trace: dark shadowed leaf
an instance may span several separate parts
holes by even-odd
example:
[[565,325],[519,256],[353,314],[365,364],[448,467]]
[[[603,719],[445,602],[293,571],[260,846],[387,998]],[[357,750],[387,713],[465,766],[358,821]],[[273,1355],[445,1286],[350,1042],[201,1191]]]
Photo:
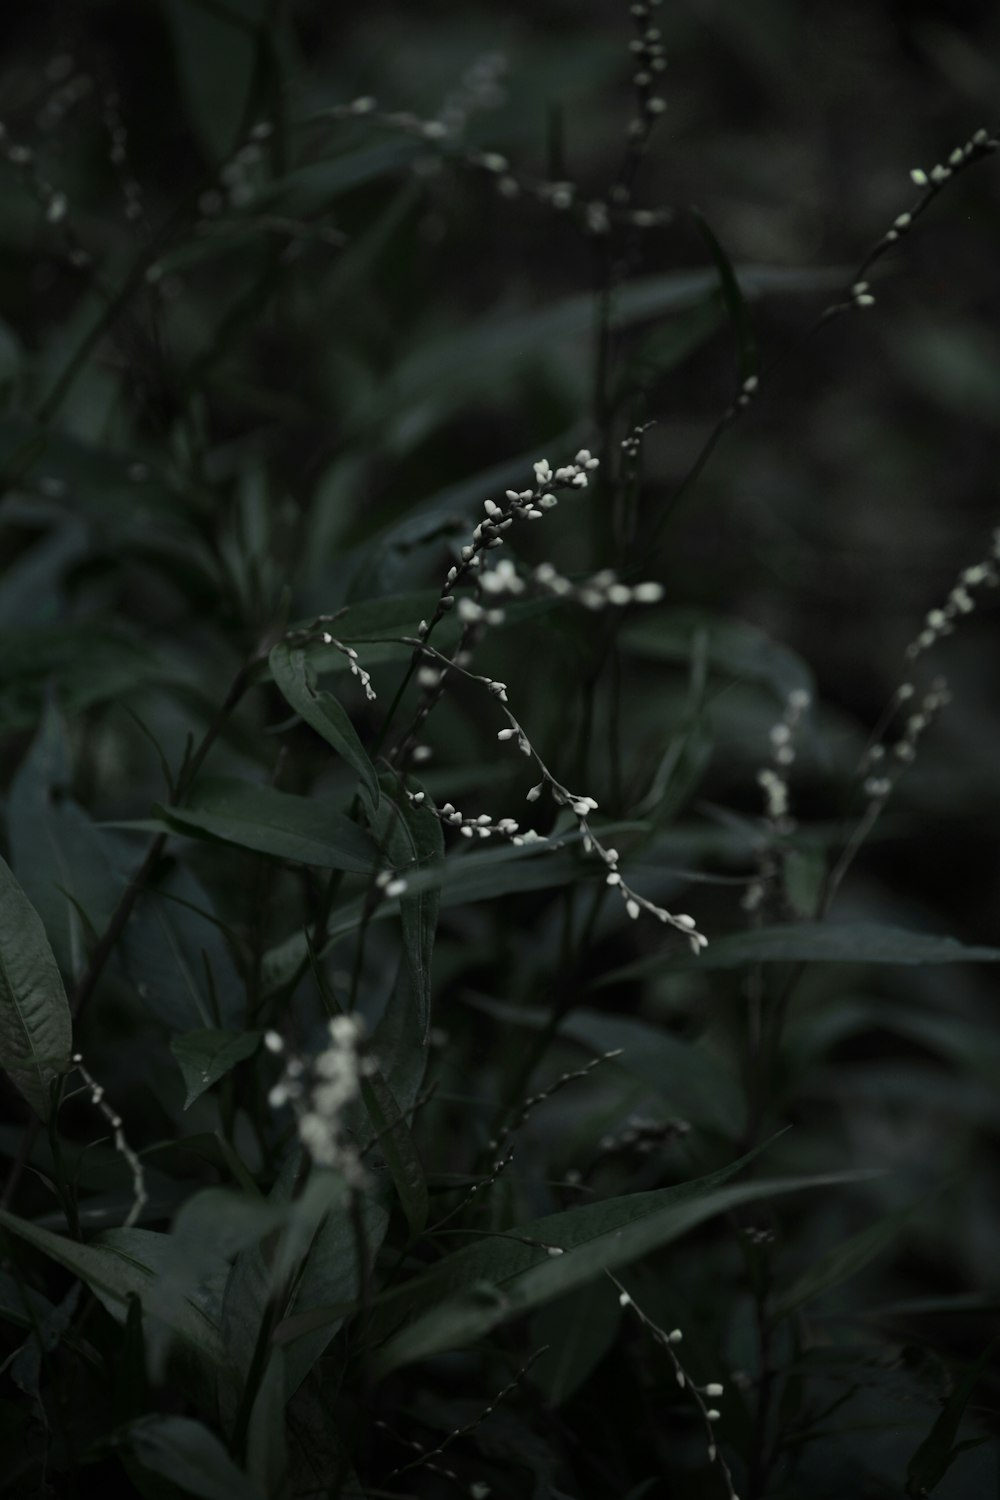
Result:
[[61,715],[49,704],[33,744],[11,784],[7,815],[12,867],[24,891],[41,918],[63,975],[77,977],[85,962],[87,931],[102,932],[113,912],[124,886],[118,865],[128,865],[124,848],[116,844],[112,835],[95,827],[86,812],[65,793],[72,775]]
[[907,1208],[885,1215],[876,1222],[817,1258],[791,1285],[774,1300],[771,1311],[774,1318],[781,1318],[807,1305],[818,1297],[835,1288],[859,1272],[896,1239],[913,1211]]
[[174,1031],[181,1032],[218,1026],[235,1030],[244,1016],[245,990],[228,947],[212,917],[211,899],[192,874],[179,862],[170,863],[134,911],[118,949],[118,957],[142,1004]]
[[691,214],[709,249],[719,274],[723,299],[735,333],[737,343],[739,379],[741,383],[756,375],[758,362],[753,325],[746,298],[737,273],[721,244],[702,214],[696,209],[692,209]]
[[316,687],[313,672],[302,649],[280,642],[270,653],[269,662],[275,683],[289,704],[327,743],[331,745],[358,774],[373,812],[378,808],[380,792],[377,775],[348,715],[333,695]]
[[734,969],[756,962],[803,962],[910,965],[1000,961],[1000,948],[964,945],[954,938],[914,932],[875,923],[815,922],[769,927],[716,939],[697,957],[680,952],[668,952],[639,960],[601,978],[601,985],[672,969]]
[[402,1290],[398,1296],[385,1298],[377,1312],[377,1326],[385,1327],[415,1312],[412,1323],[391,1335],[375,1357],[375,1369],[382,1377],[398,1367],[471,1342],[500,1324],[588,1283],[607,1269],[614,1270],[668,1244],[711,1217],[778,1194],[860,1180],[870,1173],[844,1173],[722,1186],[744,1163],[738,1162],[706,1178],[681,1185],[580,1207],[514,1228],[515,1234],[563,1250],[559,1256],[512,1240],[491,1240],[456,1253]]
[[183,1075],[187,1091],[184,1103],[185,1110],[208,1089],[240,1062],[253,1055],[259,1044],[262,1033],[257,1030],[241,1033],[209,1028],[172,1037],[170,1046]]
[[965,1411],[974,1389],[993,1352],[992,1343],[983,1353],[975,1364],[964,1372],[928,1435],[913,1455],[907,1467],[906,1495],[918,1500],[930,1494],[945,1476],[954,1461],[966,1447],[974,1445],[977,1440],[973,1439],[966,1443],[955,1443]]
[[177,65],[189,118],[210,160],[225,156],[236,144],[237,133],[244,118],[258,55],[257,27],[265,13],[264,0],[241,0],[241,4],[216,7],[199,5],[198,0],[163,0],[173,36]]
[[584,1382],[613,1345],[619,1328],[621,1313],[615,1290],[604,1277],[547,1304],[532,1320],[532,1343],[537,1347],[548,1345],[548,1349],[533,1365],[530,1378],[544,1393],[547,1400],[557,1406],[567,1400]]
[[158,814],[173,831],[216,839],[274,857],[323,868],[368,873],[377,865],[377,851],[366,833],[348,818],[319,801],[229,778],[210,778],[200,783],[185,808],[157,808]]
[[50,1113],[50,1087],[54,1079],[68,1068],[72,1049],[72,1026],[69,1005],[59,970],[40,919],[4,861],[0,859],[0,1064],[37,1114],[47,1121]]
[[793,690],[813,691],[812,673],[802,660],[787,647],[772,640],[759,628],[747,622],[701,609],[683,607],[649,611],[625,625],[619,635],[619,642],[624,650],[645,660],[672,662],[686,667],[690,662],[698,640],[704,641],[707,665],[714,672],[769,687],[783,706]]
[[422,1163],[408,1123],[400,1105],[379,1071],[374,1068],[362,1081],[362,1094],[373,1128],[375,1149],[384,1159],[388,1167],[411,1232],[418,1236],[425,1227],[428,1213],[428,1191]]
[[[386,797],[378,822],[379,838],[387,847],[390,859],[405,875],[408,870],[419,873],[444,862],[444,844],[441,824],[429,810],[413,805],[392,779],[387,778],[382,784]],[[404,951],[410,976],[411,989],[424,1039],[429,1031],[431,996],[431,961],[440,904],[440,891],[432,889],[405,893],[399,899]]]
[[[670,1109],[686,1119],[731,1132],[739,1128],[741,1103],[737,1082],[704,1043],[687,1040],[634,1018],[585,1009],[573,1010],[560,1025],[559,1034],[574,1041],[595,1055],[614,1050],[622,1051],[615,1063],[647,1082],[664,1100]],[[521,1007],[477,997],[469,1002],[507,1026],[514,1025],[541,1031],[548,1023],[548,1013],[538,1008]]]
[[[160,1309],[156,1305],[163,1265],[158,1262],[148,1263],[144,1248],[151,1243],[166,1241],[167,1237],[136,1230],[114,1232],[116,1236],[126,1236],[120,1242],[121,1248],[100,1244],[83,1245],[39,1227],[5,1211],[0,1211],[0,1225],[82,1280],[111,1314],[121,1323],[127,1319],[129,1296],[137,1296],[150,1318],[158,1317]],[[213,1364],[223,1363],[225,1357],[217,1326],[208,1312],[191,1299],[183,1298],[173,1310],[173,1317],[168,1331],[199,1356]],[[143,1260],[136,1251],[136,1245],[143,1246]]]
[[140,1468],[178,1487],[185,1494],[201,1500],[263,1500],[262,1494],[230,1458],[219,1438],[200,1422],[181,1416],[155,1414],[144,1417],[130,1427],[121,1442],[128,1447]]

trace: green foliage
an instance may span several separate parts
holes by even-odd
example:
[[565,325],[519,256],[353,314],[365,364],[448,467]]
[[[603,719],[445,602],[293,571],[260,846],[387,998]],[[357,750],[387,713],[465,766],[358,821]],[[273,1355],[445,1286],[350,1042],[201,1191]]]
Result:
[[72,1022],[66,993],[41,921],[6,864],[0,859],[0,1063],[18,1089],[42,1118],[49,1119],[52,1084],[69,1066],[72,1043]]
[[[1000,1046],[995,1037],[997,708],[990,588],[1000,580],[995,520],[995,140],[926,83],[932,61],[974,96],[1000,37],[986,20],[978,53],[957,31],[851,9],[851,77],[832,15],[775,0],[761,7],[583,9],[569,29],[558,5],[343,9],[301,0],[107,0],[99,7],[22,8],[0,66],[0,854],[0,1241],[0,1497],[131,1492],[157,1500],[360,1500],[367,1496],[781,1500],[988,1494],[995,1434]],[[914,116],[964,142],[907,198]],[[879,103],[878,137],[851,127],[865,70]],[[905,75],[886,57],[894,27],[908,46]]]

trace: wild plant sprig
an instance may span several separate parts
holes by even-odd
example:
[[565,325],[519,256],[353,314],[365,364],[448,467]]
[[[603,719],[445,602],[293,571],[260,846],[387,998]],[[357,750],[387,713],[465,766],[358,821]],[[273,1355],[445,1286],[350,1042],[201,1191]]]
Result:
[[705,1399],[714,1400],[724,1395],[724,1385],[718,1381],[699,1386],[691,1379],[675,1351],[684,1338],[679,1327],[667,1332],[646,1315],[630,1294],[612,1272],[605,1271],[609,1278],[618,1289],[620,1307],[631,1310],[667,1355],[672,1365],[678,1386],[689,1394],[697,1409],[705,1427],[709,1462],[717,1465],[727,1486],[727,1500],[738,1500],[731,1471],[717,1444],[714,1426],[720,1419],[721,1413],[716,1407],[708,1405]]
[[133,1197],[132,1205],[123,1223],[123,1228],[128,1229],[137,1223],[148,1200],[143,1165],[137,1154],[129,1145],[124,1133],[124,1123],[122,1117],[107,1103],[104,1087],[98,1083],[85,1066],[82,1054],[77,1053],[72,1056],[72,1065],[83,1078],[90,1101],[111,1128],[114,1147],[126,1163],[132,1177]]
[[352,676],[357,678],[369,703],[377,700],[377,694],[371,683],[371,674],[361,666],[357,650],[331,634],[327,627],[346,614],[346,608],[332,614],[320,615],[306,628],[288,632],[285,638],[289,643],[297,645],[318,644],[334,648],[347,659]]
[[[606,866],[606,884],[618,891],[629,917],[635,919],[644,911],[683,934],[696,955],[709,941],[697,929],[695,919],[687,914],[675,914],[655,904],[634,890],[623,878],[619,865],[618,850],[604,845],[589,818],[599,805],[590,795],[572,792],[556,777],[532,743],[527,733],[508,705],[506,686],[450,661],[450,667],[468,680],[484,686],[497,703],[499,710],[507,720],[507,727],[497,732],[500,742],[514,742],[521,753],[534,762],[542,778],[527,794],[527,801],[535,803],[546,789],[557,806],[571,812],[581,833],[584,853],[596,855]],[[414,644],[427,656],[434,658],[442,655],[423,641]]]
[[460,1439],[473,1433],[480,1424],[489,1417],[502,1402],[515,1391],[537,1361],[549,1349],[547,1344],[534,1351],[514,1376],[471,1421],[452,1430],[435,1449],[421,1450],[420,1456],[408,1463],[395,1468],[389,1475],[389,1479],[396,1478],[441,1456],[449,1446]]
[[629,5],[629,10],[635,26],[636,36],[628,45],[636,71],[632,74],[632,83],[635,93],[636,112],[628,126],[626,155],[618,179],[611,191],[611,201],[617,205],[628,205],[653,129],[666,111],[666,101],[658,91],[658,84],[667,64],[660,29],[652,23],[662,0],[646,0]]
[[[432,616],[420,622],[416,646],[428,641],[442,619],[457,606],[457,615],[462,625],[460,639],[452,658],[442,657],[447,668],[461,660],[473,641],[476,627],[483,623],[503,623],[503,613],[498,609],[486,609],[480,602],[478,575],[484,553],[504,545],[504,535],[517,519],[539,520],[559,503],[557,491],[578,491],[587,488],[590,474],[600,463],[587,449],[580,449],[572,463],[553,470],[547,458],[534,462],[535,486],[522,491],[506,490],[505,503],[484,500],[485,519],[477,524],[469,541],[461,546],[456,562],[449,569]],[[427,747],[414,746],[414,739],[443,692],[444,673],[434,685],[425,685],[425,695],[410,723],[388,754],[389,762],[402,767],[410,759],[427,758]],[[376,752],[381,745],[412,677],[420,664],[420,650],[415,648],[409,666],[393,698],[376,741]],[[477,597],[456,598],[456,588],[470,582]]]
[[563,1072],[550,1084],[525,1098],[516,1109],[509,1120],[500,1128],[496,1136],[487,1143],[487,1150],[494,1151],[500,1149],[512,1135],[525,1124],[535,1109],[573,1083],[586,1078],[601,1065],[622,1055],[624,1049],[616,1048],[605,1052],[591,1059],[579,1069]]
[[967,142],[950,153],[946,162],[937,165],[929,172],[915,168],[910,175],[913,182],[925,190],[915,204],[895,217],[889,229],[882,234],[865,254],[852,275],[845,294],[829,305],[782,351],[773,358],[764,369],[740,382],[733,397],[713,426],[697,454],[665,503],[660,505],[649,539],[650,548],[655,546],[683,497],[700,476],[725,432],[747,411],[778,370],[801,353],[815,334],[839,317],[875,307],[876,299],[867,274],[876,263],[897,246],[945,188],[965,170],[992,155],[1000,146],[1000,134],[983,128],[976,131]]
[[[828,878],[825,891],[824,910],[829,908],[851,864],[875,825],[907,767],[915,761],[920,742],[951,697],[945,677],[937,675],[915,704],[918,688],[912,680],[911,666],[944,637],[952,634],[978,607],[980,591],[1000,586],[1000,528],[995,529],[987,556],[961,570],[944,603],[928,610],[921,628],[905,649],[906,675],[895,689],[881,715],[857,767],[867,801],[864,812]],[[905,703],[911,706],[897,739],[889,744],[887,737],[890,726]]]
[[[657,229],[672,222],[675,216],[673,208],[633,209],[626,199],[591,197],[572,180],[540,177],[517,168],[503,152],[464,145],[442,118],[423,118],[409,111],[383,110],[372,96],[362,96],[348,103],[327,108],[306,123],[324,119],[345,120],[362,117],[381,127],[414,136],[431,148],[436,148],[444,158],[492,180],[500,197],[509,200],[525,197],[575,220],[585,234],[600,238],[608,235],[615,224],[642,231]],[[643,113],[654,119],[661,103],[651,96]]]

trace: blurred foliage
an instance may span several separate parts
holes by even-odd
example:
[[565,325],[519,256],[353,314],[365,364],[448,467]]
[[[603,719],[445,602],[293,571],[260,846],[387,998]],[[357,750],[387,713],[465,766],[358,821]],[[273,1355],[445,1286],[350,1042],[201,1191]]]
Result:
[[[903,653],[964,568],[990,553],[1000,404],[997,178],[990,140],[925,189],[909,180],[994,123],[1000,15],[986,3],[688,0],[645,16],[614,0],[333,7],[310,0],[42,0],[0,16],[0,703],[4,863],[0,865],[0,1147],[9,1170],[0,1218],[0,1495],[255,1496],[817,1498],[993,1494],[997,1484],[1000,1043],[996,1030],[1000,693],[990,596],[912,666],[919,694],[940,672],[953,696],[908,759],[891,753],[907,721],[879,717],[911,667]],[[585,446],[602,458],[588,485],[504,536],[523,588],[485,628],[437,605],[485,506]],[[367,1069],[344,1111],[344,1169],[308,1159],[275,1049],[313,1058],[344,1011],[363,1018]],[[505,707],[470,672],[506,684],[510,707],[553,777],[597,800],[590,827],[646,902],[693,916],[709,947],[624,906],[570,807],[524,797],[541,772],[500,740]],[[457,836],[434,812],[451,802],[470,819],[534,816],[539,844]],[[904,773],[878,820],[860,763],[874,741]],[[439,702],[412,650],[422,619],[453,668]],[[586,591],[661,584],[662,599],[587,609]],[[788,821],[757,782],[766,767],[791,782]],[[667,66],[632,86],[661,43]]]

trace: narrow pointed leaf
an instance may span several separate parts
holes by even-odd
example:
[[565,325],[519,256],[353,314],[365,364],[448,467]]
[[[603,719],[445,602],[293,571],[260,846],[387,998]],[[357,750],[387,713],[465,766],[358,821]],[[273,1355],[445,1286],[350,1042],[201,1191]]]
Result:
[[211,778],[199,785],[186,808],[157,808],[158,814],[173,831],[222,841],[274,857],[323,868],[368,874],[376,865],[378,856],[372,841],[358,825],[320,801],[229,778]]
[[952,937],[909,931],[878,923],[856,922],[811,922],[772,926],[715,939],[697,957],[676,949],[646,957],[602,977],[601,985],[672,969],[736,969],[756,962],[806,962],[909,965],[972,962],[1000,962],[1000,948],[965,945]]
[[374,1129],[375,1150],[382,1155],[388,1167],[411,1232],[419,1236],[427,1222],[429,1201],[427,1184],[419,1154],[408,1124],[391,1089],[376,1069],[361,1080],[362,1096]]
[[275,683],[291,707],[357,772],[373,812],[379,807],[380,791],[377,775],[351,720],[337,699],[327,691],[317,688],[312,670],[302,649],[291,646],[286,642],[279,642],[270,653],[269,662]]
[[909,1207],[884,1217],[830,1250],[812,1263],[773,1304],[771,1311],[774,1318],[781,1318],[798,1309],[857,1274],[898,1236],[913,1211]]
[[976,1363],[963,1374],[928,1435],[916,1450],[907,1467],[906,1495],[921,1500],[932,1492],[966,1444],[956,1444],[955,1440],[967,1405],[974,1389],[993,1352],[991,1343]]
[[[430,1025],[431,987],[431,962],[441,898],[439,889],[419,890],[414,893],[404,893],[399,899],[404,949],[413,999],[420,1021],[422,1039],[426,1040]],[[415,806],[404,796],[400,803],[388,804],[389,788],[385,787],[387,800],[380,825],[380,835],[386,842],[390,859],[404,874],[411,869],[418,873],[444,862],[443,832],[439,820],[427,809]]]
[[734,267],[718,239],[698,209],[691,209],[691,214],[708,247],[719,274],[723,299],[735,333],[737,342],[739,378],[741,382],[756,375],[758,362],[753,324],[746,298]]
[[[381,1378],[399,1367],[475,1341],[497,1326],[594,1279],[604,1272],[630,1263],[670,1243],[712,1217],[756,1201],[782,1194],[855,1180],[870,1174],[848,1173],[763,1181],[720,1187],[715,1185],[741,1166],[737,1164],[698,1182],[588,1205],[514,1228],[516,1234],[563,1250],[561,1256],[514,1241],[497,1241],[451,1256],[435,1268],[434,1280],[452,1287],[451,1294],[389,1338],[374,1359],[374,1372]],[[422,1278],[404,1290],[412,1295]],[[381,1310],[384,1316],[392,1312],[389,1304]]]

